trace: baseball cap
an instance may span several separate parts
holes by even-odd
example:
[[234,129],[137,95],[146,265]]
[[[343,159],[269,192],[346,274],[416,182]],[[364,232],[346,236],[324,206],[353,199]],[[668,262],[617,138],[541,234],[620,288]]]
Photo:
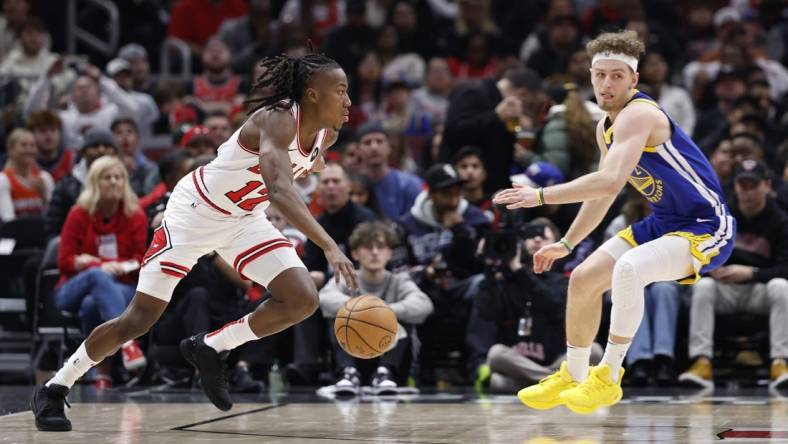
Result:
[[195,125],[188,129],[183,135],[180,140],[179,145],[183,147],[189,146],[191,144],[203,141],[204,140],[210,140],[208,128],[202,125]]
[[356,133],[356,137],[359,141],[363,136],[374,133],[379,133],[386,134],[381,122],[377,121],[371,121],[364,124],[357,129]]
[[452,165],[443,163],[438,163],[428,169],[425,174],[425,179],[429,189],[432,190],[438,190],[447,188],[459,184],[463,183],[456,170]]
[[97,127],[93,127],[86,132],[83,137],[82,149],[93,146],[100,145],[100,144],[112,146],[117,148],[117,144],[113,134],[108,129]]
[[535,162],[530,165],[522,174],[518,174],[510,177],[510,181],[534,187],[545,187],[563,183],[565,179],[563,174],[558,167],[548,162]]
[[119,50],[118,55],[119,58],[129,61],[136,59],[147,59],[147,52],[145,48],[139,44],[135,43],[130,43],[125,45]]
[[734,167],[733,176],[735,181],[743,180],[752,180],[758,182],[769,179],[770,176],[768,168],[764,162],[758,160],[748,159],[742,161]]
[[128,61],[122,58],[116,58],[107,63],[106,70],[107,74],[111,77],[123,71],[130,71],[130,65]]
[[713,21],[714,25],[718,28],[724,24],[728,22],[732,22],[736,23],[741,21],[741,15],[737,9],[731,6],[727,6],[719,9],[720,10],[716,11],[713,17]]

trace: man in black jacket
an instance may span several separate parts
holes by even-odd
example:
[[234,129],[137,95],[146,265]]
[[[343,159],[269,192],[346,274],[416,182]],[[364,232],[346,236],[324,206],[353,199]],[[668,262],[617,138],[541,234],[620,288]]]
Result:
[[69,211],[76,201],[83,188],[88,169],[94,160],[105,155],[117,155],[117,144],[112,133],[102,128],[92,128],[85,133],[80,153],[82,160],[75,165],[71,173],[61,179],[54,188],[45,218],[45,231],[48,239],[59,235]]
[[788,290],[788,217],[770,197],[772,187],[769,170],[763,162],[754,160],[744,160],[733,169],[735,198],[731,210],[737,221],[737,229],[735,247],[725,266],[718,268],[702,279],[694,286],[690,316],[690,332],[689,353],[694,362],[688,371],[679,376],[679,380],[706,387],[713,387],[711,358],[713,354],[714,318],[715,313],[727,314],[745,312],[769,315],[771,370],[771,387],[786,385],[788,379]]
[[[521,235],[525,239],[518,241],[516,253],[506,264],[492,258],[486,258],[488,265],[473,307],[466,337],[471,364],[477,372],[477,381],[489,379],[490,389],[499,392],[512,392],[526,385],[531,384],[553,373],[565,358],[564,316],[568,278],[558,271],[548,271],[535,275],[529,263],[533,253],[543,246],[556,241],[560,236],[557,227],[548,218],[537,218],[532,221]],[[599,361],[603,352],[600,345],[593,343],[591,362]]]
[[480,82],[459,86],[452,93],[446,119],[440,158],[442,162],[452,162],[456,152],[464,146],[469,145],[480,147],[483,154],[483,162],[488,172],[488,176],[485,185],[485,191],[489,193],[511,186],[509,178],[517,127],[521,125],[521,119],[528,104],[535,100],[537,92],[542,89],[541,80],[537,74],[530,69],[516,68],[510,70],[499,80],[485,79]]

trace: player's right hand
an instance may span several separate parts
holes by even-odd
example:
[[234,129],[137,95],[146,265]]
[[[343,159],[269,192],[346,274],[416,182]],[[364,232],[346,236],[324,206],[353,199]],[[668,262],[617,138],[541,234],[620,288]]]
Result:
[[565,245],[559,242],[554,242],[556,243],[549,244],[542,247],[534,254],[533,259],[534,273],[538,274],[550,270],[555,260],[565,257],[570,254],[570,252]]
[[340,274],[344,279],[346,284],[349,289],[354,291],[358,290],[358,285],[356,271],[353,264],[337,246],[325,251],[325,254],[328,264],[332,266],[335,271],[335,278],[337,285],[339,284]]

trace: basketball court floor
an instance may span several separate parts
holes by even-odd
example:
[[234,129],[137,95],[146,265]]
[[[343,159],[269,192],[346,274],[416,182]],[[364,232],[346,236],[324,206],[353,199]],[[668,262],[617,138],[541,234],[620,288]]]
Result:
[[627,390],[624,401],[612,408],[586,416],[574,415],[563,407],[548,411],[535,411],[522,406],[514,396],[479,396],[469,393],[427,393],[386,398],[363,397],[352,400],[332,400],[309,392],[254,395],[234,395],[235,405],[230,412],[221,412],[208,403],[200,391],[156,388],[97,392],[91,387],[76,387],[70,397],[72,408],[67,411],[75,430],[65,433],[37,432],[28,405],[30,387],[4,387],[0,388],[0,443],[175,443],[210,442],[233,443],[396,443],[419,444],[494,443],[673,443],[725,441],[736,442],[788,442],[788,392],[769,392],[765,389],[723,390],[707,393],[683,389]]

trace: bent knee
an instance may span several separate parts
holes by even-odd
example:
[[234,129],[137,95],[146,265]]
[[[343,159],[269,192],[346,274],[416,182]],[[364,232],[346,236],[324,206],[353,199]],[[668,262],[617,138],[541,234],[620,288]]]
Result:
[[771,300],[788,300],[788,280],[781,278],[772,278],[767,284],[767,291],[768,295]]
[[487,356],[487,361],[489,365],[493,366],[495,361],[497,363],[499,359],[511,349],[503,344],[494,344],[489,350]]
[[312,315],[319,307],[319,297],[315,287],[311,288],[302,288],[292,293],[288,298],[289,299],[288,304],[292,307],[289,311],[292,315],[294,321],[298,322]]

